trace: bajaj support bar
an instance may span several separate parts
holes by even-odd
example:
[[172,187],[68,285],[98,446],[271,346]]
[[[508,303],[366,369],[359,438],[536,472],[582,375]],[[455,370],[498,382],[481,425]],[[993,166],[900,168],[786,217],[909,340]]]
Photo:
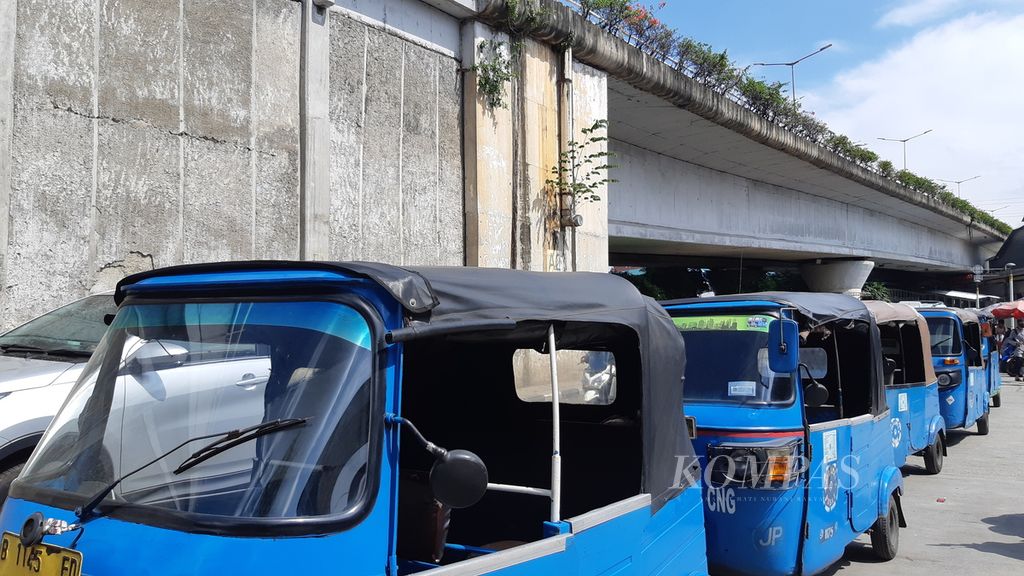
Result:
[[541,273],[473,268],[404,268],[368,263],[251,262],[175,267],[128,277],[117,286],[118,313],[77,385],[14,486],[0,518],[4,532],[0,574],[29,574],[14,558],[29,558],[37,573],[62,575],[343,573],[347,575],[607,574],[706,574],[705,537],[696,459],[682,419],[683,341],[666,312],[622,279],[607,274]]
[[981,354],[982,340],[979,320],[975,314],[966,310],[949,308],[923,308],[918,311],[925,317],[929,326],[934,367],[938,377],[940,407],[947,429],[969,428],[976,424],[979,435],[989,434],[989,385],[985,366],[986,358]]
[[835,294],[765,293],[664,302],[685,339],[689,361],[686,366],[685,413],[695,419],[695,449],[704,467],[708,559],[712,572],[754,575],[818,574],[839,559],[848,543],[869,530],[874,553],[885,561],[897,554],[899,528],[905,524],[900,506],[903,478],[895,464],[885,392],[879,331],[872,316],[860,300]]
[[937,377],[933,368],[929,330],[925,319],[910,306],[877,301],[864,301],[879,326],[884,361],[890,366],[885,372],[886,399],[892,413],[891,425],[892,441],[896,466],[905,465],[909,454],[923,455],[926,468],[932,474],[940,473],[946,452],[945,423],[940,413]]

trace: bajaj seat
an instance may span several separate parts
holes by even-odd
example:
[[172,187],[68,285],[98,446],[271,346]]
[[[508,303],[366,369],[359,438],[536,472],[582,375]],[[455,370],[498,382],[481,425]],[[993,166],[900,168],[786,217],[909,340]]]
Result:
[[435,499],[429,484],[429,472],[404,470],[400,473],[399,496],[397,554],[404,560],[413,560],[422,562],[439,563],[443,557],[451,515],[451,508],[439,502]]

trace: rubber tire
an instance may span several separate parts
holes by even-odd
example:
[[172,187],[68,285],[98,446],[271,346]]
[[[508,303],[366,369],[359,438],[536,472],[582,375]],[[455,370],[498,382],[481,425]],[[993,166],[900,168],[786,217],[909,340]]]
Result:
[[930,474],[937,474],[941,472],[943,466],[944,458],[943,450],[944,446],[942,435],[937,435],[934,443],[926,449],[924,456],[926,470]]
[[890,561],[897,555],[899,544],[899,515],[894,495],[889,495],[889,510],[888,515],[877,519],[871,531],[870,537],[873,551],[876,557],[883,561]]
[[12,483],[20,473],[25,463],[23,462],[19,462],[0,472],[0,504],[2,504],[6,499]]
[[1001,406],[1001,393],[997,393],[996,395],[992,397],[992,407],[997,407],[997,408]]
[[983,416],[976,421],[978,435],[984,436],[989,434],[989,414],[987,411]]

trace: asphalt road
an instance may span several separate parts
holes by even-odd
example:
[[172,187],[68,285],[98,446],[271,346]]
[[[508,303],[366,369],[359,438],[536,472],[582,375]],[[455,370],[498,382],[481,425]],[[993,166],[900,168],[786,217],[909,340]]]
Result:
[[948,453],[942,472],[935,476],[926,475],[921,457],[912,457],[903,469],[905,489],[903,505],[909,527],[901,529],[898,557],[884,564],[874,558],[866,535],[849,546],[843,559],[825,574],[845,576],[892,574],[902,576],[945,576],[978,574],[983,576],[1024,575],[1024,386],[1004,377],[1002,407],[992,409],[989,436],[977,436],[974,430],[950,432]]

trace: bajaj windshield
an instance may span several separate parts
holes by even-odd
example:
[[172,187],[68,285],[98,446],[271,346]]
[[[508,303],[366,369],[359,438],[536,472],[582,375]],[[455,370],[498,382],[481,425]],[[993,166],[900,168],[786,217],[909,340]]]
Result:
[[708,402],[734,404],[787,404],[793,401],[793,391],[789,374],[779,374],[771,371],[768,364],[768,324],[774,317],[761,314],[689,316],[672,318],[685,340],[687,357],[684,392],[685,402]]
[[[127,305],[122,307],[61,412],[55,418],[18,484],[67,501],[82,503],[128,472],[143,468],[123,480],[108,496],[106,504],[132,504],[180,512],[240,518],[291,518],[342,514],[360,505],[368,489],[372,359],[370,326],[354,308],[332,302],[214,302]],[[301,422],[269,431],[187,466],[181,466],[189,457],[221,439],[219,434],[292,418]]]
[[929,328],[931,343],[931,351],[933,356],[955,356],[960,355],[962,349],[960,333],[957,325],[957,321],[951,318],[939,317],[928,317],[926,320]]

